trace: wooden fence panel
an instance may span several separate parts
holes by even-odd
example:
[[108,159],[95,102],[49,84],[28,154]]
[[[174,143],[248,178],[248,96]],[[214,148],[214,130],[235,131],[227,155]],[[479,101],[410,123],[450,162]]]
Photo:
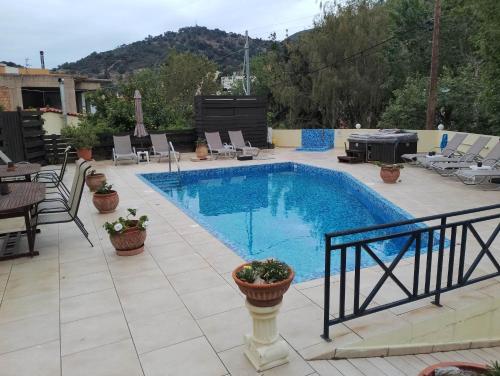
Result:
[[[59,164],[63,162],[64,156],[64,151],[69,144],[69,140],[60,135],[52,134],[50,135],[45,135],[44,140],[46,152],[46,159],[49,164]],[[68,158],[69,161],[73,161],[77,159],[76,151],[71,148]]]
[[43,163],[45,162],[45,144],[43,140],[43,120],[41,117],[41,112],[35,111],[23,111],[20,110],[16,111],[0,112],[0,149],[15,162],[24,161]]
[[[156,133],[166,133],[168,140],[172,142],[176,150],[182,152],[190,152],[194,151],[196,138],[196,133],[194,129],[178,130],[159,132]],[[71,140],[54,134],[44,136],[45,147],[47,152],[47,160],[51,163],[61,163],[63,156],[63,152],[66,147],[71,144]],[[99,136],[99,145],[93,148],[93,158],[97,160],[112,159],[113,139],[112,134],[103,134]],[[137,138],[129,133],[123,133],[119,135],[131,135],[132,147],[149,149],[151,145],[150,137]],[[76,153],[73,148],[69,157],[72,160],[76,159]]]
[[19,111],[19,114],[21,129],[23,140],[25,160],[31,162],[46,163],[46,154],[44,138],[43,120],[41,116],[43,114],[38,111]]
[[250,141],[253,146],[262,147],[267,147],[267,102],[264,97],[248,96],[195,96],[195,121],[197,136],[201,138],[205,138],[204,132],[220,132],[222,142],[230,143],[228,133],[229,130],[241,130],[246,141]]

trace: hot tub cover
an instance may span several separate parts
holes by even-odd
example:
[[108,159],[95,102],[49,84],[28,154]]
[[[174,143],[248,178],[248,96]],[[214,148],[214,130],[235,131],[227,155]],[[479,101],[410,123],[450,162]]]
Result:
[[348,139],[349,142],[374,143],[393,143],[414,142],[418,142],[418,137],[417,133],[413,132],[409,132],[397,129],[382,129],[375,133],[354,133],[349,136]]

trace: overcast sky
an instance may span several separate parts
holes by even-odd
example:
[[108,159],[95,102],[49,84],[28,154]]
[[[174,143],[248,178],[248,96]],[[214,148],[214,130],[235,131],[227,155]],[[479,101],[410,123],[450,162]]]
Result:
[[31,67],[40,67],[39,51],[44,49],[46,67],[53,68],[64,62],[73,61],[86,56],[94,51],[100,52],[112,49],[122,44],[144,39],[148,35],[157,35],[167,31],[176,31],[181,27],[198,25],[241,33],[248,29],[251,37],[267,38],[272,31],[276,32],[279,39],[284,38],[286,28],[290,34],[311,27],[315,16],[320,12],[318,0],[117,0],[31,0],[19,0],[5,2],[0,9],[0,60],[11,61],[24,66],[27,57]]

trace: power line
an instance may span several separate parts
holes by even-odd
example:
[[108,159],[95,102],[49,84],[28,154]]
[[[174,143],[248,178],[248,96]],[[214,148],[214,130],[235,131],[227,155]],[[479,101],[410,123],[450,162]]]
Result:
[[[304,73],[305,76],[311,74],[316,73],[325,69],[331,68],[339,64],[339,62],[345,62],[356,58],[362,56],[367,56],[367,52],[374,50],[379,47],[397,38],[397,36],[393,36],[376,43],[373,45],[361,50],[356,52],[349,56],[333,63],[325,65],[319,68],[314,69]],[[418,30],[418,29],[422,29],[425,25],[414,27],[405,31],[407,33]],[[272,84],[274,86],[279,85],[286,80],[281,80],[276,83]],[[284,74],[291,74],[295,72],[284,72]]]

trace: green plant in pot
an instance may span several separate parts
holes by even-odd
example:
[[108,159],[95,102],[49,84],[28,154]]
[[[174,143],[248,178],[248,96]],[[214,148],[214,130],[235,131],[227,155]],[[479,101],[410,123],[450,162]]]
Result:
[[208,154],[208,148],[206,139],[200,138],[196,141],[196,154],[197,158],[203,160],[207,158]]
[[92,160],[92,148],[99,144],[99,140],[97,134],[93,128],[82,121],[82,124],[75,126],[67,126],[62,129],[61,134],[63,137],[68,139],[71,144],[77,151],[78,157],[87,160]]
[[127,209],[128,213],[126,217],[120,217],[116,220],[112,222],[107,222],[103,225],[110,237],[111,242],[116,251],[117,255],[122,256],[129,256],[136,255],[143,252],[144,248],[144,244],[146,237],[146,230],[149,224],[148,216],[144,215],[137,219],[135,218],[137,213],[136,209],[131,209]]
[[246,296],[248,302],[255,306],[264,307],[273,306],[279,304],[282,300],[284,294],[288,289],[294,277],[294,272],[287,264],[277,260],[271,259],[263,261],[255,261],[241,265],[234,270],[232,275],[234,280],[240,289]]
[[95,192],[96,191],[102,186],[105,181],[106,183],[106,177],[104,173],[97,173],[96,170],[92,169],[86,176],[85,180],[88,187],[91,192]]
[[117,191],[113,190],[113,186],[105,181],[103,181],[98,189],[94,192],[93,197],[93,204],[101,214],[109,213],[114,212],[119,203],[119,197]]
[[288,362],[289,347],[280,337],[277,325],[277,317],[284,294],[289,288],[294,277],[294,270],[285,263],[278,260],[271,259],[263,261],[255,261],[238,266],[232,273],[233,279],[246,297],[246,305],[253,322],[253,333],[245,335],[244,353],[253,365],[259,372]]

